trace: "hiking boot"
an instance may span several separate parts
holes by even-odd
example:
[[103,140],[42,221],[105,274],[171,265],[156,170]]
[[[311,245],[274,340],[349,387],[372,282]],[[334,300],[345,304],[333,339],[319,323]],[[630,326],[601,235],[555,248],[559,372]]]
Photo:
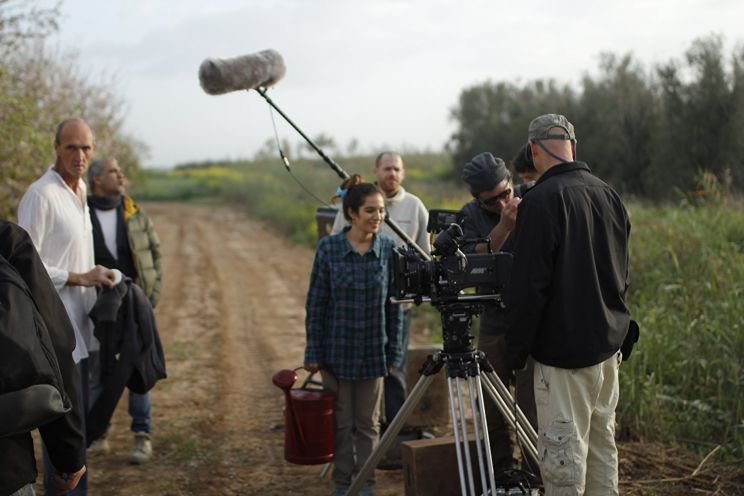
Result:
[[150,434],[146,432],[137,432],[134,436],[133,446],[130,461],[135,464],[142,464],[148,462],[152,456],[152,448]]
[[103,437],[93,441],[87,449],[87,456],[93,456],[107,454],[110,452],[110,446],[108,442],[107,438]]

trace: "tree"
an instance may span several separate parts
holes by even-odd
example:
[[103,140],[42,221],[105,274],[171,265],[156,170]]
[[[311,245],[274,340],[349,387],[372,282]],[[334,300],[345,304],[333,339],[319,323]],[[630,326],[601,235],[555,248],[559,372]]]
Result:
[[3,180],[0,189],[0,217],[13,219],[20,198],[30,183],[40,176],[53,159],[53,136],[55,127],[63,118],[82,117],[89,123],[96,137],[96,156],[115,156],[130,178],[137,179],[141,158],[147,154],[147,148],[143,143],[124,132],[124,103],[114,92],[115,85],[112,79],[95,84],[79,73],[77,56],[71,54],[61,55],[51,51],[45,45],[45,39],[56,27],[57,9],[38,9],[0,0],[0,35],[3,57],[0,63],[0,140],[0,170]]
[[594,172],[618,189],[644,195],[647,189],[645,174],[651,166],[650,153],[654,127],[656,120],[656,100],[652,85],[640,65],[634,62],[631,54],[620,57],[608,53],[601,55],[600,76],[596,80],[587,75],[583,79],[583,91],[572,121],[576,127],[580,145],[576,145],[578,158],[588,162]]
[[494,83],[489,81],[467,88],[461,92],[458,103],[450,112],[451,119],[457,122],[458,130],[452,135],[447,147],[454,159],[454,175],[459,177],[463,164],[477,154],[488,150],[508,161],[526,141],[527,129],[530,120],[540,114],[550,112],[570,114],[575,100],[573,93],[568,87],[559,88],[555,81],[534,81],[521,87],[505,82]]

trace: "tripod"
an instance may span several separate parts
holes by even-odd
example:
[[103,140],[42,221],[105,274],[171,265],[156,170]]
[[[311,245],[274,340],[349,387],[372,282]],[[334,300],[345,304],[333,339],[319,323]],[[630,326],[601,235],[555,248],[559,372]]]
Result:
[[387,428],[378,445],[366,461],[349,488],[346,495],[356,495],[395,439],[401,429],[424,395],[435,375],[444,367],[447,375],[450,412],[453,425],[460,486],[462,496],[477,496],[473,468],[463,392],[466,382],[469,395],[475,445],[481,485],[484,494],[495,495],[497,491],[483,396],[484,389],[517,434],[517,439],[533,461],[537,463],[537,434],[483,353],[472,346],[473,337],[470,333],[473,316],[483,312],[482,300],[497,299],[496,295],[460,295],[452,302],[435,304],[441,313],[443,334],[443,350],[427,357],[419,372],[420,377],[396,416]]

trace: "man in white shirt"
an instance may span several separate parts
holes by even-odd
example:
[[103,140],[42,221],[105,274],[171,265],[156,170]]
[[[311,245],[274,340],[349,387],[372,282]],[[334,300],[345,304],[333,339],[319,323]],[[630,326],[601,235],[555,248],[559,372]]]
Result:
[[[426,252],[430,252],[429,236],[426,230],[428,219],[428,212],[422,201],[416,196],[405,191],[402,185],[405,173],[403,160],[397,152],[386,151],[379,154],[376,159],[373,172],[376,177],[376,183],[385,195],[385,206],[387,215],[419,246]],[[406,374],[407,352],[412,310],[410,304],[404,310],[403,344],[404,356],[401,367],[390,374],[384,380],[385,421],[389,425],[406,399]],[[332,229],[332,235],[341,232],[348,223],[345,219],[343,213],[339,210]],[[405,244],[387,224],[382,224],[381,232],[395,240],[399,247]]]
[[[67,311],[75,332],[76,346],[73,352],[73,358],[81,374],[81,395],[82,411],[88,411],[88,378],[87,359],[89,350],[97,350],[98,343],[93,334],[93,324],[87,315],[96,300],[95,286],[112,286],[116,275],[111,269],[95,265],[91,222],[86,201],[86,185],[82,179],[94,150],[94,139],[93,134],[86,122],[78,118],[63,120],[57,127],[54,145],[56,160],[43,176],[32,184],[21,199],[18,210],[18,224],[28,232]],[[48,459],[44,456],[44,475],[45,495],[57,494],[52,483],[52,477],[58,475]],[[73,492],[68,494],[87,495],[87,473]]]

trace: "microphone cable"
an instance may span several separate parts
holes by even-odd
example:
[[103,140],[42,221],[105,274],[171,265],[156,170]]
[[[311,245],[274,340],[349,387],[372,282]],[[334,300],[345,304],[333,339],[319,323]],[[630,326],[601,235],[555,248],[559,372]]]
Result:
[[275,141],[280,158],[285,167],[285,168],[294,181],[301,187],[304,192],[326,207],[333,207],[329,203],[321,199],[308,189],[293,173],[290,166],[290,161],[282,149],[279,138],[273,110],[273,108],[269,105],[270,116],[274,132]]

